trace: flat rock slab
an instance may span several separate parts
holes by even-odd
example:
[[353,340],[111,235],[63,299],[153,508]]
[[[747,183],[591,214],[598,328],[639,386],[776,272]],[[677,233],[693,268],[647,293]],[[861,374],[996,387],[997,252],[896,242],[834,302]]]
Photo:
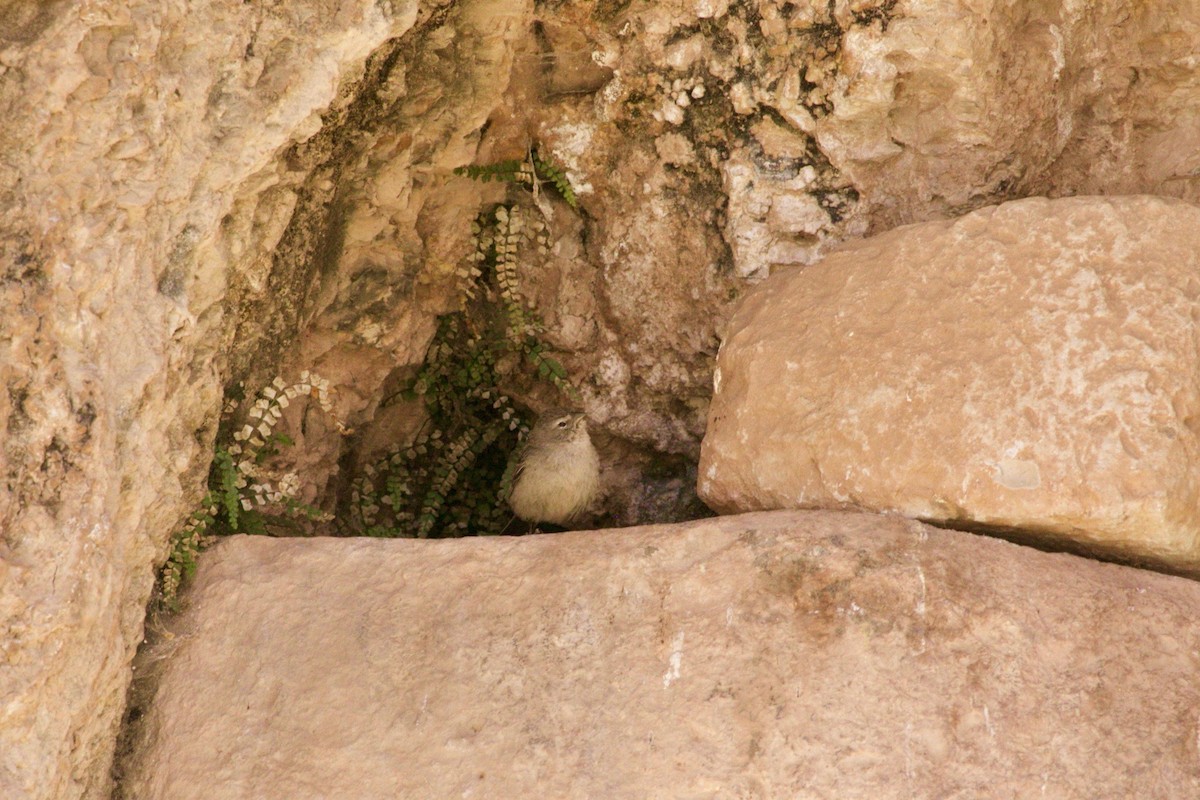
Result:
[[1082,798],[1200,798],[1200,583],[932,527],[900,518],[837,512],[753,513],[668,526],[532,537],[432,541],[230,538],[206,554],[177,632],[124,784],[125,796],[142,800],[348,798]]
[[955,220],[910,225],[849,245],[812,267],[774,274],[749,294],[733,318],[719,357],[697,487],[703,500],[722,513],[788,508],[832,508],[889,511],[953,526],[1016,530],[1045,544],[1200,573],[1200,205],[1144,196],[1021,200],[979,210]]

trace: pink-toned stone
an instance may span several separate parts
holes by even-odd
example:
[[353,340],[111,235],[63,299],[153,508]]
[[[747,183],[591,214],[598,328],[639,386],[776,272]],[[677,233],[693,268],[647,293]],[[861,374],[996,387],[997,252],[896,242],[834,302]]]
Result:
[[288,168],[290,149],[313,136],[347,85],[359,78],[371,53],[412,28],[417,2],[376,3],[371,0],[309,0],[264,4],[226,0],[182,4],[145,0],[99,3],[0,2],[0,473],[0,775],[0,796],[6,800],[96,800],[111,796],[110,770],[135,648],[142,639],[144,611],[171,530],[195,508],[205,480],[221,395],[223,348],[234,336],[237,304],[226,292],[282,235],[303,176]]
[[956,220],[908,226],[846,247],[814,267],[775,274],[749,296],[734,317],[720,354],[697,488],[707,503],[723,512],[778,508],[832,507],[886,510],[951,524],[1020,529],[1033,538],[1190,570],[1200,569],[1200,329],[1200,208],[1186,202],[1144,197],[1031,199],[983,209]]
[[[1017,0],[1011,3],[941,2],[838,4],[834,14],[843,33],[836,57],[803,75],[816,88],[808,91],[798,76],[780,80],[763,98],[796,126],[813,134],[825,156],[850,179],[871,206],[872,228],[883,231],[897,224],[956,214],[1004,196],[1152,193],[1196,200],[1200,195],[1196,98],[1200,92],[1200,66],[1190,57],[1200,31],[1200,7],[1192,0],[1161,0],[1148,6],[1113,0],[1047,4],[1036,0]],[[809,104],[825,98],[828,114]]]
[[233,538],[207,554],[161,671],[159,688],[123,788],[138,800],[293,800],[297,798],[1036,798],[1180,798],[1200,796],[1200,629],[1200,583],[1030,548],[892,517],[830,512],[786,512],[711,519],[687,524],[549,536],[437,541]]
[[472,248],[468,226],[479,208],[500,199],[504,187],[452,177],[454,167],[518,156],[532,144],[567,168],[585,211],[557,215],[551,260],[521,265],[558,358],[580,380],[583,404],[606,439],[608,515],[628,521],[687,514],[716,341],[732,300],[772,265],[808,263],[845,237],[1023,194],[1140,191],[1199,198],[1197,6],[1192,0],[977,3],[800,3],[675,0],[624,4],[384,0],[0,2],[0,469],[7,481],[0,489],[0,798],[107,798],[108,767],[144,606],[170,534],[202,496],[223,390],[243,378],[248,389],[313,368],[334,383],[338,416],[359,432],[352,443],[323,418],[291,430],[304,499],[331,508],[339,464],[368,462],[421,425],[411,406],[384,402],[424,356],[436,314],[454,306],[455,267]]

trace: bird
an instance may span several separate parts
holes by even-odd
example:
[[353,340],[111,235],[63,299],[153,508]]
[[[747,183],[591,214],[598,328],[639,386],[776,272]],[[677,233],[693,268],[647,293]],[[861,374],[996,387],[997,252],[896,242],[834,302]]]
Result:
[[586,510],[599,492],[599,457],[588,432],[585,414],[570,409],[552,408],[542,413],[530,430],[523,447],[515,456],[508,503],[516,516],[534,526],[544,523],[566,527]]

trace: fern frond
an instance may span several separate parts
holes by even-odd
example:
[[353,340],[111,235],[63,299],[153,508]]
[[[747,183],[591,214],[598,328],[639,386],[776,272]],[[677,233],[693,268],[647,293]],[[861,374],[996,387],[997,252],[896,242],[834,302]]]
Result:
[[532,160],[537,176],[550,182],[570,208],[578,211],[578,200],[563,167],[541,156],[539,152],[534,150]]
[[458,167],[453,170],[454,174],[482,182],[499,181],[516,181],[523,165],[520,159],[512,159],[483,165],[469,165]]

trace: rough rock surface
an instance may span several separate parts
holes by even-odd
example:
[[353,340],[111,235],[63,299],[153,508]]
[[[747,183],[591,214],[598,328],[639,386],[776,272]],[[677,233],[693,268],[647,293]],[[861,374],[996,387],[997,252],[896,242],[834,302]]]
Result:
[[[999,199],[1037,195],[1152,193],[1200,200],[1200,130],[1196,100],[1200,95],[1200,67],[1193,55],[1200,32],[1200,6],[1189,0],[1133,6],[1123,0],[1086,0],[1076,3],[911,2],[893,3],[834,2],[834,25],[842,31],[833,57],[807,64],[801,76],[785,76],[772,85],[759,78],[755,97],[813,135],[823,153],[867,201],[872,229],[961,213]],[[794,35],[791,24],[774,24],[773,30]]]
[[1140,192],[1200,199],[1199,64],[1193,56],[1200,33],[1200,6],[1188,0],[1133,7],[1124,0],[1086,0],[1069,4],[870,0],[826,2],[635,0],[629,3],[577,2],[534,9],[536,41],[516,59],[533,77],[517,77],[480,142],[480,161],[519,154],[533,137],[570,168],[584,206],[586,226],[560,240],[561,259],[528,279],[541,284],[551,335],[581,387],[590,417],[609,436],[610,513],[623,524],[650,517],[652,503],[638,494],[691,469],[704,428],[713,352],[732,300],[775,267],[813,263],[830,246],[868,230],[957,215],[988,204],[1021,196]]
[[0,3],[0,419],[5,421],[0,456],[0,725],[0,797],[61,799],[108,797],[109,767],[154,569],[168,534],[195,501],[207,469],[221,392],[222,301],[230,275],[211,261],[196,262],[196,246],[218,240],[253,251],[275,246],[280,228],[270,220],[237,236],[225,235],[237,209],[280,194],[281,152],[318,131],[342,84],[359,75],[369,54],[414,23],[415,4],[321,0],[271,5],[203,2],[174,7],[150,0],[115,4]]
[[421,422],[415,409],[386,401],[422,359],[438,314],[452,307],[456,265],[471,248],[469,222],[503,191],[451,176],[453,167],[519,156],[534,140],[571,171],[584,211],[555,220],[552,260],[521,267],[547,322],[547,338],[578,381],[608,467],[608,517],[620,521],[679,518],[695,512],[694,477],[718,336],[733,300],[774,266],[811,263],[831,244],[867,230],[954,213],[1025,192],[1142,191],[1196,197],[1197,6],[1185,0],[1149,4],[1088,0],[1052,8],[1043,3],[721,0],[543,3],[502,0],[294,0],[271,3],[213,0],[186,3],[0,0],[0,418],[4,418],[0,498],[0,796],[103,796],[107,756],[153,571],[171,532],[201,496],[223,394],[315,368],[334,384],[336,414],[359,432],[354,440],[296,405],[288,412],[303,500],[333,508],[345,465],[405,439]]
[[1200,319],[1200,207],[1181,201],[1133,196],[1122,198],[1027,199],[980,210],[953,221],[908,226],[843,248],[816,266],[771,276],[737,311],[719,357],[709,428],[703,447],[699,491],[712,507],[724,512],[777,508],[849,507],[889,511],[950,524],[1019,530],[1046,543],[1076,542],[1092,550],[1189,570],[1200,570]]
[[438,541],[228,539],[208,555],[159,673],[159,687],[124,784],[125,795],[143,800],[291,800],[298,797],[811,798],[1094,797],[1183,798],[1200,794],[1200,630],[1200,583],[1030,548],[893,517],[829,512],[748,514],[676,525],[537,537]]

